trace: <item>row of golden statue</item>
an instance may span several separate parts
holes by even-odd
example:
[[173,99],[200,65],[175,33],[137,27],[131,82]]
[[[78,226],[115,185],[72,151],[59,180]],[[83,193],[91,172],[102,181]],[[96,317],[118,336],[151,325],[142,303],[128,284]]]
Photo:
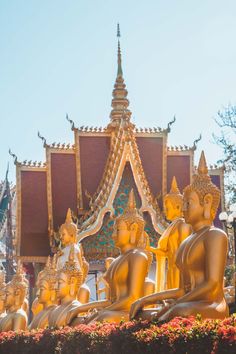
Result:
[[[105,299],[89,302],[90,290],[85,283],[88,272],[88,264],[83,255],[82,247],[76,243],[77,226],[73,223],[70,210],[68,211],[65,223],[60,227],[60,235],[63,248],[54,258],[49,257],[45,268],[37,275],[37,295],[32,306],[33,318],[31,323],[27,325],[27,311],[28,305],[26,299],[28,284],[19,263],[16,273],[8,284],[4,284],[4,275],[1,276],[0,293],[0,331],[23,329],[33,329],[49,327],[74,326],[81,323],[90,323],[94,321],[108,321],[117,322],[136,318],[149,319],[168,320],[176,316],[186,316],[199,314],[204,318],[223,318],[228,316],[228,307],[224,296],[223,281],[227,255],[227,235],[220,229],[215,228],[213,223],[220,200],[220,190],[211,182],[203,152],[202,152],[197,172],[193,177],[192,183],[186,187],[181,195],[174,177],[171,190],[164,198],[164,211],[170,224],[159,239],[157,248],[150,247],[148,236],[144,230],[145,222],[136,207],[133,190],[129,195],[128,204],[123,214],[116,218],[114,229],[113,238],[116,247],[120,248],[120,255],[116,258],[110,258],[105,261],[106,271],[102,277],[104,284]],[[156,282],[148,278],[149,269],[152,262],[152,254],[156,255]],[[164,270],[168,261],[168,272]]]

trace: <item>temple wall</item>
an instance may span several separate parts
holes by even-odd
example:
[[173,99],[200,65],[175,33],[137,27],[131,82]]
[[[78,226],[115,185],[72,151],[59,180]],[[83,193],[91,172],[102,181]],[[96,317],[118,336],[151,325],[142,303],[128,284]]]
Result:
[[173,176],[175,176],[177,181],[178,186],[182,194],[183,188],[190,184],[190,176],[191,162],[190,155],[170,155],[168,156],[167,157],[167,189],[168,193],[171,187],[171,183]]
[[46,171],[39,171],[25,170],[20,172],[21,174],[21,215],[21,228],[20,251],[20,256],[47,256],[50,251],[48,235],[48,219],[47,198],[47,194]]
[[76,178],[76,174],[75,153],[51,153],[51,175],[52,197],[52,201],[53,223],[54,229],[57,230],[60,225],[64,223],[67,210],[70,208],[73,212],[77,213],[77,193]]
[[143,168],[151,190],[154,195],[155,196],[162,191],[163,183],[162,179],[163,179],[163,137],[136,137],[138,147]]
[[79,139],[80,157],[81,179],[82,188],[83,196],[83,205],[84,209],[88,209],[89,205],[89,201],[85,194],[85,190],[92,195],[96,192],[98,186],[103,174],[108,156],[110,148],[110,137],[106,136],[80,136]]

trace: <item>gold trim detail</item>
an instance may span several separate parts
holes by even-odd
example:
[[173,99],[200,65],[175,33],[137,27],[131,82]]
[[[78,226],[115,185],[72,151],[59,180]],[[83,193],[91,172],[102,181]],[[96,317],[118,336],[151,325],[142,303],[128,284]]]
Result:
[[46,146],[46,166],[47,166],[46,170],[47,190],[47,197],[48,217],[48,233],[50,244],[51,247],[51,238],[52,238],[54,233],[53,224],[53,218],[52,199],[52,192],[51,173],[51,148],[48,146]]
[[81,173],[80,154],[80,145],[78,129],[74,129],[74,133],[75,149],[76,167],[76,175],[77,193],[77,210],[79,214],[83,209],[83,201],[82,192]]
[[48,257],[38,256],[17,256],[16,258],[17,260],[21,260],[21,262],[30,263],[46,263]]
[[163,137],[163,145],[162,143],[163,148],[163,152],[162,170],[162,196],[166,195],[167,193],[167,135],[168,137],[167,132]]
[[16,206],[17,210],[16,215],[16,242],[16,254],[17,256],[20,255],[20,251],[21,235],[21,212],[22,208],[21,197],[22,199],[21,190],[22,190],[21,185],[21,168],[20,164],[16,163],[16,201],[17,205]]

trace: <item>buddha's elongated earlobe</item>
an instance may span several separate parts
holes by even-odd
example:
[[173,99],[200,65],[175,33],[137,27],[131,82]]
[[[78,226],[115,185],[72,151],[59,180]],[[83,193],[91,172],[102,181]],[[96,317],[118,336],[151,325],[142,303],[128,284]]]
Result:
[[207,193],[209,194],[205,195],[204,200],[204,217],[207,221],[208,220],[211,218],[211,214],[212,202],[213,198],[211,194]]

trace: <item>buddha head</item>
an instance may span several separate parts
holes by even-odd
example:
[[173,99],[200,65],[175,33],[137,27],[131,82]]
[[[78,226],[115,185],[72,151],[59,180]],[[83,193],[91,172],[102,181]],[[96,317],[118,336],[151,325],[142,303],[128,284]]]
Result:
[[5,310],[5,285],[6,287],[5,280],[5,272],[2,270],[0,270],[0,314],[4,312]]
[[62,269],[58,271],[58,275],[57,294],[59,300],[63,300],[64,298],[68,297],[72,299],[75,299],[77,295],[79,287],[81,286],[83,279],[83,273],[80,268],[79,264],[75,260],[75,254],[74,245],[72,245],[71,248],[68,261],[65,262],[65,264]]
[[209,175],[206,163],[204,152],[202,151],[198,167],[197,172],[193,177],[193,182],[188,186],[184,190],[184,216],[187,223],[194,225],[200,222],[210,224],[212,223],[214,219],[219,205],[220,199],[220,191],[217,186],[213,184]]
[[5,304],[6,310],[13,309],[14,311],[21,308],[24,302],[27,292],[28,286],[28,282],[26,278],[24,276],[20,262],[18,262],[16,274],[15,274],[10,282],[6,284],[5,300]]
[[51,265],[51,260],[48,261],[43,271],[39,281],[39,287],[38,302],[43,305],[45,306],[53,304],[57,303],[56,302],[56,285],[57,281],[56,260],[56,255],[54,255],[53,260]]
[[172,221],[178,218],[182,217],[182,213],[183,213],[182,209],[183,205],[183,197],[180,192],[178,188],[177,182],[175,176],[174,176],[172,180],[170,192],[164,196],[163,201],[164,206],[164,210],[167,220]]
[[41,278],[42,278],[45,273],[45,272],[51,268],[51,260],[50,256],[48,256],[46,264],[43,270],[41,270],[38,274],[36,282],[36,286],[39,291],[39,286]]
[[69,208],[67,212],[65,223],[61,225],[59,231],[60,235],[60,239],[63,247],[65,247],[74,243],[76,243],[77,239],[77,234],[78,230],[77,225],[73,222],[72,218],[71,209]]
[[129,244],[136,247],[143,232],[144,228],[144,219],[139,213],[136,207],[135,198],[133,188],[129,195],[128,202],[127,206],[123,214],[119,216],[116,220],[113,234],[113,238],[116,247],[121,248]]

